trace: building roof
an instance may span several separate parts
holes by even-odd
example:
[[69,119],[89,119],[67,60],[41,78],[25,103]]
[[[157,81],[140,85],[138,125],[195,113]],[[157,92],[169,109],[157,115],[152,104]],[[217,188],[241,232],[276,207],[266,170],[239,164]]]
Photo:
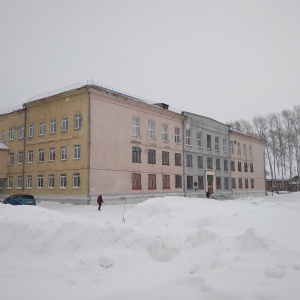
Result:
[[10,150],[9,149],[5,144],[0,142],[0,150],[2,149],[6,150]]

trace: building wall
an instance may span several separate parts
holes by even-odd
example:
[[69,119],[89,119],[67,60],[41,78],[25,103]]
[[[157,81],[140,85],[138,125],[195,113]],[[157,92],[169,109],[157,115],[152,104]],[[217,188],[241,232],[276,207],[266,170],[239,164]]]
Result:
[[[208,189],[208,179],[207,175],[210,175],[213,180],[211,190],[213,194],[223,194],[229,193],[231,188],[230,183],[230,174],[229,127],[226,125],[210,118],[186,112],[182,112],[185,117],[184,126],[184,156],[185,192],[189,194],[198,194],[204,197],[206,192]],[[197,133],[201,133],[201,145],[198,145],[197,137]],[[203,186],[199,186],[198,178],[199,176],[203,177]],[[199,155],[203,160],[203,166],[198,164],[198,159]],[[211,140],[211,147],[207,143],[207,136],[210,136]],[[192,167],[189,163],[188,155],[192,155]],[[215,144],[215,138],[219,138],[218,149]],[[190,175],[193,178],[192,185],[188,182]],[[212,162],[212,167],[208,166],[208,157]],[[224,165],[224,161],[227,162],[227,171]],[[220,181],[220,185],[217,185],[217,177]],[[229,184],[225,186],[225,178]],[[220,167],[216,166],[219,159]],[[189,139],[189,134],[192,137]],[[224,141],[224,148],[223,145],[223,139]]]
[[[1,149],[0,147],[0,181],[1,179],[3,180],[7,178],[8,170],[8,150],[6,149]],[[1,185],[0,183],[0,187],[1,189]],[[4,180],[3,183],[4,185]]]
[[[235,170],[232,170],[231,173],[232,180],[236,180],[236,188],[232,187],[232,191],[237,197],[245,195],[265,195],[265,175],[264,152],[264,143],[260,140],[237,132],[231,131],[230,134],[231,159],[235,164]],[[241,163],[241,171],[238,170],[238,163]],[[254,184],[251,188],[251,181],[253,179]],[[245,164],[247,164],[247,171],[245,171]],[[246,187],[246,180],[248,180],[248,187]],[[250,147],[252,147],[252,155],[250,152]],[[253,164],[253,172],[251,169],[251,164]],[[241,181],[242,185],[240,188],[239,181]],[[238,150],[240,144],[240,154]],[[246,148],[246,151],[244,151],[244,144]]]
[[[161,194],[182,193],[184,188],[175,188],[175,175],[182,176],[183,172],[182,165],[175,167],[175,153],[180,153],[182,158],[182,143],[175,143],[175,127],[179,127],[182,134],[182,115],[151,105],[125,98],[119,95],[90,89],[91,105],[91,184],[90,188],[92,197],[101,194],[113,198],[124,196],[138,197]],[[140,120],[140,132],[139,136],[133,136],[132,131],[132,119],[134,116]],[[132,147],[139,147],[141,150],[141,163],[132,162]],[[134,189],[132,185],[132,173],[141,174],[141,188]],[[151,139],[147,137],[148,120],[154,121],[155,127],[155,138]],[[156,151],[156,164],[149,164],[147,158],[149,148]],[[168,142],[162,142],[162,124],[168,124],[168,134],[169,138]],[[152,189],[148,187],[148,174],[154,174],[156,177],[156,187]],[[162,180],[163,175],[170,175],[170,188],[163,189]],[[162,165],[162,151],[169,152],[169,165]]]

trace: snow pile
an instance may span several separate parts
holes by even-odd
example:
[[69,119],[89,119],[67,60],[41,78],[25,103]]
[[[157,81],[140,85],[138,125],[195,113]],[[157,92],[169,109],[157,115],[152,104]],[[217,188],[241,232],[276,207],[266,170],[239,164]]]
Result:
[[193,299],[215,300],[270,299],[299,300],[300,291],[300,239],[298,238],[300,226],[300,193],[296,193],[258,198],[247,198],[231,201],[218,201],[207,199],[192,199],[176,197],[155,198],[136,205],[105,205],[100,213],[95,206],[82,206],[56,204],[43,202],[36,207],[14,206],[0,204],[0,266],[1,298],[8,300],[19,299],[73,299],[125,300],[134,299]]

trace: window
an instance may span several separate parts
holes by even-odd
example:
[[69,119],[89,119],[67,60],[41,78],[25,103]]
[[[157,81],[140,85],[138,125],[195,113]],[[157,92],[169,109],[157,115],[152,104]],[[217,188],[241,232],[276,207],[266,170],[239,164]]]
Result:
[[33,150],[29,150],[28,152],[27,161],[29,163],[33,163]]
[[136,117],[132,117],[132,136],[137,137],[141,136],[140,135],[140,118]]
[[213,165],[212,158],[211,157],[207,157],[207,169],[213,169]]
[[234,142],[232,141],[230,141],[230,148],[231,154],[234,154]]
[[191,136],[191,130],[187,129],[189,130],[186,130],[186,145],[191,146],[192,145]]
[[245,144],[243,144],[243,154],[245,158],[247,155],[247,145]]
[[203,176],[198,176],[198,188],[200,189],[204,189],[204,180]]
[[154,121],[148,120],[148,138],[150,139],[154,139],[155,137],[155,125]]
[[26,180],[26,187],[27,189],[31,189],[32,187],[32,176],[31,175],[27,175]]
[[15,129],[14,128],[10,128],[9,130],[9,134],[10,140],[14,140],[15,134]]
[[67,186],[67,175],[65,174],[61,174],[60,177],[60,188],[66,188]]
[[193,189],[193,176],[187,176],[187,189]]
[[21,176],[17,176],[17,189],[21,189],[23,185],[23,177]]
[[182,188],[182,176],[180,175],[175,175],[175,188]]
[[74,173],[73,176],[73,188],[80,188],[80,173]]
[[175,166],[181,166],[182,165],[181,162],[181,153],[175,153]]
[[168,142],[168,126],[167,124],[163,124],[162,127],[162,141],[167,142]]
[[39,149],[38,152],[38,162],[43,162],[44,160],[44,149]]
[[193,165],[192,154],[187,154],[186,157],[186,166],[189,167],[193,167]]
[[0,189],[4,189],[4,178],[0,178]]
[[64,132],[68,131],[68,117],[64,117],[62,118],[61,127],[61,131]]
[[156,151],[151,149],[148,149],[148,163],[151,164],[156,164]]
[[135,163],[141,163],[141,148],[139,147],[132,147],[132,162]]
[[215,149],[216,151],[220,151],[220,142],[219,137],[215,137]]
[[239,178],[239,188],[242,189],[243,188],[242,183],[242,178]]
[[55,147],[51,147],[49,151],[49,161],[55,161]]
[[32,125],[29,125],[29,137],[33,137],[34,135],[34,124],[30,124]]
[[228,160],[226,159],[224,159],[224,170],[228,170]]
[[235,161],[231,161],[231,171],[235,171]]
[[60,159],[63,160],[67,160],[67,146],[64,145],[60,147]]
[[139,173],[132,173],[131,182],[132,180],[132,189],[134,190],[141,189],[141,174]]
[[38,175],[37,178],[37,188],[43,188],[43,175]]
[[1,133],[1,141],[4,142],[6,141],[6,133],[7,132],[3,131]]
[[9,153],[9,158],[8,163],[9,165],[13,165],[14,163],[14,154],[13,153]]
[[237,145],[237,154],[240,155],[241,155],[241,149],[240,142],[238,142]]
[[226,177],[224,179],[224,186],[227,191],[229,188],[229,179],[230,178]]
[[170,175],[162,175],[162,185],[163,189],[170,189]]
[[19,139],[24,139],[24,126],[20,126],[19,129]]
[[8,177],[7,185],[7,189],[12,189],[13,185],[13,177],[11,176]]
[[198,168],[203,168],[203,156],[198,156]]
[[202,148],[202,132],[197,132],[197,146],[198,148]]
[[207,135],[207,149],[211,149],[211,135]]
[[54,188],[54,174],[49,174],[48,177],[48,188]]
[[45,122],[40,122],[39,125],[39,135],[44,135],[45,133]]
[[74,129],[76,130],[81,129],[82,125],[82,118],[81,114],[75,114],[74,119]]
[[236,189],[236,179],[234,178],[232,178],[232,188],[235,189]]
[[221,189],[221,177],[216,177],[216,187],[217,189]]
[[223,138],[223,152],[227,152],[227,139],[225,138]]
[[254,188],[254,179],[251,179],[251,188]]
[[250,163],[250,172],[254,172],[253,163]]
[[176,127],[175,128],[175,143],[180,144],[181,143],[180,132],[180,128]]
[[220,170],[220,160],[218,157],[216,160],[216,169],[219,170]]
[[81,153],[80,148],[80,144],[76,144],[74,145],[73,158],[76,159],[80,159]]
[[165,165],[169,165],[169,152],[165,151],[162,151],[162,164]]
[[249,188],[248,183],[248,179],[246,177],[245,179],[245,188]]
[[54,119],[50,120],[50,134],[56,133],[56,121],[57,120]]
[[242,172],[240,171],[242,171],[241,162],[238,162],[238,171]]
[[156,189],[156,175],[154,174],[148,174],[148,189]]
[[19,151],[21,152],[18,152],[18,164],[23,164],[23,160],[24,156],[23,151]]
[[248,166],[247,162],[244,162],[244,172],[248,172]]
[[252,157],[253,157],[252,146],[253,145],[249,145],[249,156]]

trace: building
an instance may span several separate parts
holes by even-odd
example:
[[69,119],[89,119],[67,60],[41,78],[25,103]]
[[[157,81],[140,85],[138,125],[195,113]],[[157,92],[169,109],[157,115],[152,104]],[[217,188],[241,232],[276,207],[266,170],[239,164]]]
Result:
[[230,162],[229,139],[229,126],[207,117],[202,116],[187,112],[183,112],[184,119],[184,166],[185,192],[190,195],[198,195],[204,198],[207,190],[216,198],[231,193],[230,174],[229,164]]
[[182,168],[183,146],[181,141],[183,116],[169,109],[168,104],[155,104],[94,84],[90,84],[58,92],[53,95],[42,96],[23,104],[23,109],[0,115],[1,142],[8,148],[7,164],[1,165],[0,194],[4,195],[22,192],[31,193],[41,200],[55,200],[63,202],[88,203],[101,194],[107,199],[139,198],[183,193]]
[[258,196],[265,195],[266,191],[264,150],[265,144],[262,140],[231,130],[230,135],[231,168],[231,181],[232,191],[235,197],[249,196],[247,195]]

